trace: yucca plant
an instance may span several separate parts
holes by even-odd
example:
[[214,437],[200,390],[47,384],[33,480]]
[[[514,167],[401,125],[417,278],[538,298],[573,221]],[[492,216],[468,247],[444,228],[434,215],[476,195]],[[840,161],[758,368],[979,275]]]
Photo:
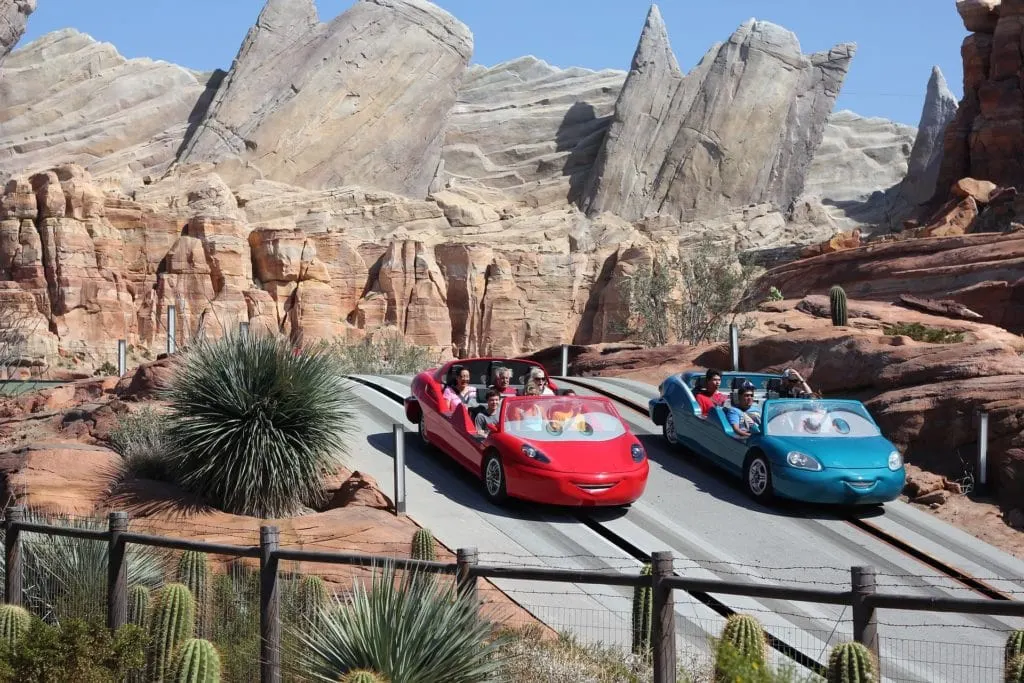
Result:
[[227,512],[267,518],[291,515],[304,505],[317,505],[325,500],[325,478],[344,462],[355,421],[349,384],[342,376],[335,356],[322,350],[297,354],[283,337],[232,334],[217,341],[200,340],[193,344],[172,376],[165,396],[169,403],[168,446],[178,483]]
[[501,668],[500,649],[505,643],[505,636],[493,637],[490,624],[479,616],[476,602],[467,595],[456,592],[454,581],[423,572],[408,571],[396,582],[394,564],[386,563],[374,570],[370,588],[358,581],[344,600],[334,597],[321,622],[295,635],[301,645],[291,658],[302,672],[314,680],[335,682],[351,671],[365,669],[377,672],[388,680],[406,683],[425,683],[442,680],[448,683],[474,683],[487,680]]

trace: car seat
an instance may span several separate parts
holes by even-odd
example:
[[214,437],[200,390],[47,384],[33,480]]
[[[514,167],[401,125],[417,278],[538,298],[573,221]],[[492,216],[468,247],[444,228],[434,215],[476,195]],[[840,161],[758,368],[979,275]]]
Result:
[[694,382],[693,391],[694,394],[701,392],[705,390],[707,385],[706,382],[706,376],[701,375],[696,378]]
[[781,392],[782,386],[782,378],[770,378],[766,384],[766,398],[778,398]]

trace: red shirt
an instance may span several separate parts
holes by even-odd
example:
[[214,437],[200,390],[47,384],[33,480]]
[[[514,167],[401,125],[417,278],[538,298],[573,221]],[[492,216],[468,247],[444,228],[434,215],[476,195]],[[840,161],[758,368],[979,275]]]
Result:
[[717,392],[712,396],[710,396],[703,391],[696,393],[695,397],[702,411],[702,414],[706,416],[714,406],[723,406],[726,398],[725,394],[721,392]]

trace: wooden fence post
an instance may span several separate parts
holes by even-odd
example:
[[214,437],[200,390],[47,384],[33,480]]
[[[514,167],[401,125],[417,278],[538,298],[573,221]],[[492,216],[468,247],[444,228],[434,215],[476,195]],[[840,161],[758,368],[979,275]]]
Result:
[[478,602],[477,590],[477,578],[470,574],[470,568],[478,563],[478,550],[474,547],[468,548],[458,548],[456,555],[456,583],[458,592],[470,595],[475,604]]
[[21,605],[23,601],[22,591],[23,581],[23,559],[21,533],[16,524],[24,520],[25,507],[18,505],[7,508],[5,520],[5,603],[13,605]]
[[128,514],[124,512],[110,512],[108,519],[108,527],[110,534],[108,544],[107,622],[109,629],[116,630],[127,623],[127,568],[125,560],[126,550],[126,544],[120,535],[128,531]]
[[275,526],[260,526],[260,588],[261,672],[260,677],[261,683],[279,683],[281,678],[281,655],[280,651],[281,631],[278,583],[278,561],[276,553],[279,548],[279,529]]
[[654,659],[653,663],[654,683],[673,683],[677,680],[676,659],[674,596],[671,588],[664,585],[663,580],[674,575],[672,551],[657,551],[652,554],[652,592],[653,596],[652,615],[652,632],[651,636]]
[[869,649],[877,658],[879,654],[879,649],[877,633],[877,620],[874,608],[866,604],[865,597],[876,593],[876,577],[874,567],[866,566],[856,566],[851,568],[852,598],[853,633],[854,639]]

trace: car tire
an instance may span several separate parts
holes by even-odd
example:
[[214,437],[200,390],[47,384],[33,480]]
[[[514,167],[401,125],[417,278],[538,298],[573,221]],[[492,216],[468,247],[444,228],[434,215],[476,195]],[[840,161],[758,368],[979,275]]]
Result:
[[674,449],[678,449],[680,444],[674,421],[673,411],[668,408],[663,425],[663,435],[667,443]]
[[435,448],[429,438],[425,424],[425,416],[421,416],[418,426],[419,437],[423,446],[429,451]]
[[749,495],[756,500],[763,503],[770,501],[773,496],[773,484],[770,464],[764,453],[756,452],[748,456],[744,468],[744,485]]
[[497,453],[491,452],[484,459],[482,475],[483,486],[485,495],[492,503],[499,504],[504,503],[508,498],[507,494],[506,479],[504,468],[500,458]]

